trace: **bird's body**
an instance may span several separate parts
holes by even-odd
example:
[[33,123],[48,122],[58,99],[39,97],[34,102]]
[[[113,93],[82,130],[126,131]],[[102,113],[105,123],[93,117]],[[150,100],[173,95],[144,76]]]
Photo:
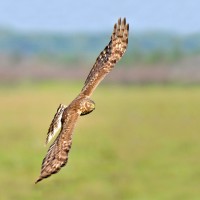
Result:
[[58,129],[61,128],[60,133],[50,147],[45,158],[43,159],[40,177],[37,179],[36,183],[56,173],[67,163],[68,159],[68,154],[71,147],[72,141],[72,136],[73,130],[77,121],[80,116],[88,114],[95,109],[95,103],[90,98],[90,97],[95,89],[101,81],[112,69],[115,65],[120,59],[126,51],[128,43],[128,38],[129,26],[126,22],[125,17],[123,20],[119,19],[117,24],[114,25],[114,29],[109,44],[105,48],[100,54],[97,59],[86,80],[84,86],[81,91],[79,95],[67,106],[60,104],[58,109],[50,126],[47,136],[46,143],[48,143],[55,134]]

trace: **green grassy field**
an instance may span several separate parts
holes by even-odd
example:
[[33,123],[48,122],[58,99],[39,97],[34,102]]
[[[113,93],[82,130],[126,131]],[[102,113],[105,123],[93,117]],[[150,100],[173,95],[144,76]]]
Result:
[[92,99],[96,102],[96,110],[89,115],[82,117],[78,122],[73,137],[73,143],[68,164],[58,173],[36,185],[33,183],[39,175],[42,160],[47,150],[44,145],[47,130],[59,103],[68,104],[77,94],[80,90],[82,84],[72,83],[52,83],[28,84],[0,87],[0,119],[1,123],[0,130],[0,195],[3,200],[46,199],[51,200],[60,199],[80,200],[87,199],[129,200],[134,199],[143,200],[150,199],[155,200],[162,199],[194,199],[200,199],[200,113],[200,87],[196,86],[185,87],[177,86],[143,86],[101,85],[95,92]]

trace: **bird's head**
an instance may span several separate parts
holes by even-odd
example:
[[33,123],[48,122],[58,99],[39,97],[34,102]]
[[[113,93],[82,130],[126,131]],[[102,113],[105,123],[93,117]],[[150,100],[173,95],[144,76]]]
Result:
[[83,101],[83,102],[82,106],[83,104],[81,116],[84,115],[86,115],[93,111],[95,109],[95,105],[94,101],[93,101],[90,99],[89,98],[85,98]]

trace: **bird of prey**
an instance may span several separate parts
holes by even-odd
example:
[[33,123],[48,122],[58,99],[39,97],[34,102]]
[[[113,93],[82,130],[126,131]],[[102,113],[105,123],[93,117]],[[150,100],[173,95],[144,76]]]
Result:
[[56,173],[64,166],[65,166],[68,160],[68,154],[70,150],[72,143],[72,133],[79,116],[85,115],[91,113],[95,108],[95,103],[90,98],[90,97],[95,89],[102,80],[114,67],[117,62],[121,59],[125,52],[127,48],[128,44],[129,24],[126,23],[126,18],[123,19],[119,18],[118,23],[115,24],[114,27],[110,42],[100,54],[97,58],[95,63],[91,70],[79,95],[67,106],[60,104],[48,131],[46,142],[46,145],[56,133],[60,128],[60,132],[55,140],[49,148],[47,152],[46,156],[43,160],[41,169],[41,173],[39,177],[35,183]]

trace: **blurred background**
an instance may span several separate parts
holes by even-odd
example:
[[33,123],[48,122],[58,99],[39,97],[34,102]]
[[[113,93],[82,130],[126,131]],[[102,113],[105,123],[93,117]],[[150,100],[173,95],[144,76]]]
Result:
[[[199,12],[200,2],[196,0],[187,1],[129,0],[111,0],[106,2],[87,0],[80,1],[58,0],[29,1],[21,0],[9,0],[1,2],[0,10],[0,137],[0,193],[2,199],[74,199],[170,199],[199,199],[200,175],[199,147],[200,87],[200,33]],[[79,120],[73,136],[73,143],[67,166],[58,173],[36,185],[33,185],[40,172],[40,167],[48,147],[44,148],[45,139],[48,128],[57,108],[60,103],[69,104],[80,91],[86,77],[99,54],[109,42],[113,27],[119,17],[125,17],[130,26],[129,47],[123,58],[97,89],[92,98],[96,103],[95,111]]]

